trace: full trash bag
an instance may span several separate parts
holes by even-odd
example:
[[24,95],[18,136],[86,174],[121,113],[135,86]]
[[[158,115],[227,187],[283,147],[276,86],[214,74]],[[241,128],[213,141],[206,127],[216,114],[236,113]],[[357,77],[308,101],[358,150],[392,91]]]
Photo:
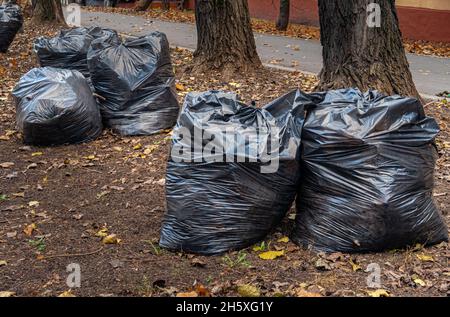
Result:
[[86,78],[90,77],[87,61],[87,54],[91,43],[95,40],[103,42],[117,42],[120,40],[116,31],[110,29],[106,29],[98,27],[79,27],[77,28],[61,30],[59,34],[53,38],[41,37],[37,38],[34,43],[34,50],[37,55],[41,67],[47,66],[66,69],[76,70],[82,73]]
[[6,53],[10,45],[13,41],[17,32],[19,31],[22,26],[23,22],[23,18],[20,7],[17,5],[8,3],[5,5],[0,5],[0,53]]
[[170,57],[169,44],[164,33],[154,32],[146,36],[127,40],[122,43],[110,43],[98,41],[94,42],[88,54],[88,63],[96,93],[100,95],[99,100],[102,116],[105,124],[119,134],[128,136],[133,135],[149,135],[174,126],[179,112],[179,106],[174,86],[175,80]]
[[[295,198],[299,177],[299,151],[302,125],[304,120],[303,108],[299,91],[294,91],[278,99],[261,109],[246,105],[240,102],[235,94],[216,91],[197,94],[189,93],[173,133],[173,141],[170,158],[167,165],[166,188],[167,212],[161,229],[160,246],[165,248],[207,255],[216,254],[247,247],[261,240],[278,224],[288,211]],[[204,137],[199,136],[199,131],[204,131]]]
[[434,140],[439,131],[436,121],[426,116],[419,100],[397,96],[385,96],[375,91],[370,91],[364,94],[354,88],[310,95],[309,105],[314,104],[306,116],[302,138],[302,161],[303,165],[301,189],[297,199],[297,209],[296,226],[293,232],[293,241],[304,246],[309,246],[319,250],[333,252],[366,252],[400,248],[417,244],[434,244],[448,239],[446,226],[433,201],[433,174],[437,154],[434,144]]
[[23,135],[24,143],[38,145],[58,145],[62,144],[86,142],[94,139],[102,133],[102,124],[99,109],[86,80],[80,72],[49,67],[35,68],[31,70],[21,78],[12,93],[16,103],[16,114],[17,124]]

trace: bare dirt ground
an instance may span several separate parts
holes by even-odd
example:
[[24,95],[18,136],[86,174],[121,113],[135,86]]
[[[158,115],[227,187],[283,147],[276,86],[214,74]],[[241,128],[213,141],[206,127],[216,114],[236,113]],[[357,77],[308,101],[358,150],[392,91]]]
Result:
[[[338,253],[332,254],[319,254],[301,249],[286,239],[293,221],[291,216],[264,241],[273,250],[285,250],[285,255],[274,260],[263,260],[258,256],[261,251],[252,248],[219,256],[205,257],[169,252],[158,247],[159,232],[165,208],[164,189],[165,168],[170,139],[169,133],[146,137],[122,138],[107,131],[97,140],[87,144],[52,147],[25,146],[15,128],[15,109],[9,93],[20,76],[37,64],[31,50],[32,39],[40,34],[54,34],[52,26],[32,27],[27,22],[24,31],[19,34],[9,52],[0,56],[0,165],[0,224],[0,292],[11,292],[18,296],[141,296],[209,295],[218,296],[254,295],[271,296],[377,296],[367,286],[367,267],[371,262],[380,265],[382,289],[390,296],[449,296],[450,269],[448,263],[450,252],[448,243],[425,248],[419,245],[406,250],[392,250],[384,253],[351,255]],[[188,52],[176,49],[171,52],[177,74],[180,103],[188,91],[223,89],[237,91],[247,103],[254,99],[260,105],[296,87],[310,91],[317,79],[300,74],[277,71],[261,71],[258,76],[238,78],[225,82],[216,74],[193,77],[182,73],[183,66],[189,63],[192,55]],[[450,158],[450,105],[443,101],[426,104],[426,111],[439,122],[442,132],[437,140],[440,156],[436,169],[435,199],[448,224],[450,220],[449,210]],[[66,266],[75,262],[81,266],[81,287],[68,291]],[[103,244],[101,234],[115,234],[120,243]]]

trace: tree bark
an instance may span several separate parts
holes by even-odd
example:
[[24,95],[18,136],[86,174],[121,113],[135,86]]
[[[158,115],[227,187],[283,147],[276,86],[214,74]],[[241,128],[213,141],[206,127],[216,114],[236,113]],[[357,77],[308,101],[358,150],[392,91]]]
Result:
[[196,22],[198,38],[196,51],[194,53],[193,70],[199,72],[205,72],[211,69],[223,72],[227,76],[231,75],[235,73],[252,71],[256,68],[261,67],[261,62],[257,54],[256,47],[251,25],[247,0],[197,0],[195,8]]
[[169,11],[170,9],[170,4],[169,0],[162,0],[162,9],[166,11]]
[[276,24],[276,29],[279,30],[283,31],[287,30],[288,24],[289,24],[290,10],[290,0],[280,0],[280,10],[278,18]]
[[[321,41],[323,48],[323,68],[320,74],[320,82],[315,89],[322,90],[356,87],[363,91],[369,89],[376,89],[388,95],[398,94],[405,96],[411,96],[420,98],[413,81],[404,49],[394,0],[319,0],[319,9],[321,33]],[[379,5],[381,15],[379,26],[369,25],[368,21],[376,22],[372,11],[368,11],[368,5],[374,2]]]
[[145,11],[149,8],[153,1],[154,0],[139,0],[136,2],[135,9],[137,11]]
[[33,21],[37,22],[52,21],[57,22],[61,24],[66,24],[63,13],[62,9],[61,0],[37,0],[33,12]]

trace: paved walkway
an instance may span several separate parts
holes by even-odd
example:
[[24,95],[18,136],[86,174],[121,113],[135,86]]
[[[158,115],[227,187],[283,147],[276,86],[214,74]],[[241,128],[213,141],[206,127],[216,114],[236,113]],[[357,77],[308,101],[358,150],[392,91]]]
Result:
[[[255,33],[255,37],[259,56],[264,63],[273,66],[286,67],[316,74],[321,70],[322,65],[321,46],[318,41]],[[194,50],[197,42],[195,25],[190,24],[147,19],[143,17],[99,12],[82,12],[82,24],[87,26],[96,25],[115,29],[119,32],[131,35],[142,35],[157,30],[166,34],[172,46],[177,46]],[[423,95],[435,95],[444,91],[450,91],[450,58],[443,58],[408,54],[408,58],[415,82],[418,89]]]

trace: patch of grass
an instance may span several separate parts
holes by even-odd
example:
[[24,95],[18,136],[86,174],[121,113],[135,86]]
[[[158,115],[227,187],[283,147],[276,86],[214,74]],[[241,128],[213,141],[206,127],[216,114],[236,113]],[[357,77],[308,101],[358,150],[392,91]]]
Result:
[[153,241],[149,240],[144,240],[152,249],[152,254],[158,256],[162,254],[164,250],[160,248],[160,246],[159,245],[154,243]]
[[4,201],[8,199],[8,196],[5,194],[0,194],[0,202]]
[[223,258],[224,264],[231,268],[240,267],[238,266],[246,267],[250,267],[251,265],[247,258],[247,253],[244,252],[246,251],[239,251],[237,255],[233,257],[229,255],[225,255]]
[[40,239],[30,240],[28,241],[30,245],[34,247],[40,252],[44,252],[46,248],[45,239],[46,238],[38,238]]
[[153,288],[152,284],[146,275],[144,275],[140,284],[137,288],[137,292],[142,296],[146,296],[148,297],[152,296],[153,292]]
[[260,245],[256,245],[253,247],[253,251],[256,252],[264,252],[269,250],[270,249],[271,241],[270,241],[266,244],[265,240],[260,243]]

